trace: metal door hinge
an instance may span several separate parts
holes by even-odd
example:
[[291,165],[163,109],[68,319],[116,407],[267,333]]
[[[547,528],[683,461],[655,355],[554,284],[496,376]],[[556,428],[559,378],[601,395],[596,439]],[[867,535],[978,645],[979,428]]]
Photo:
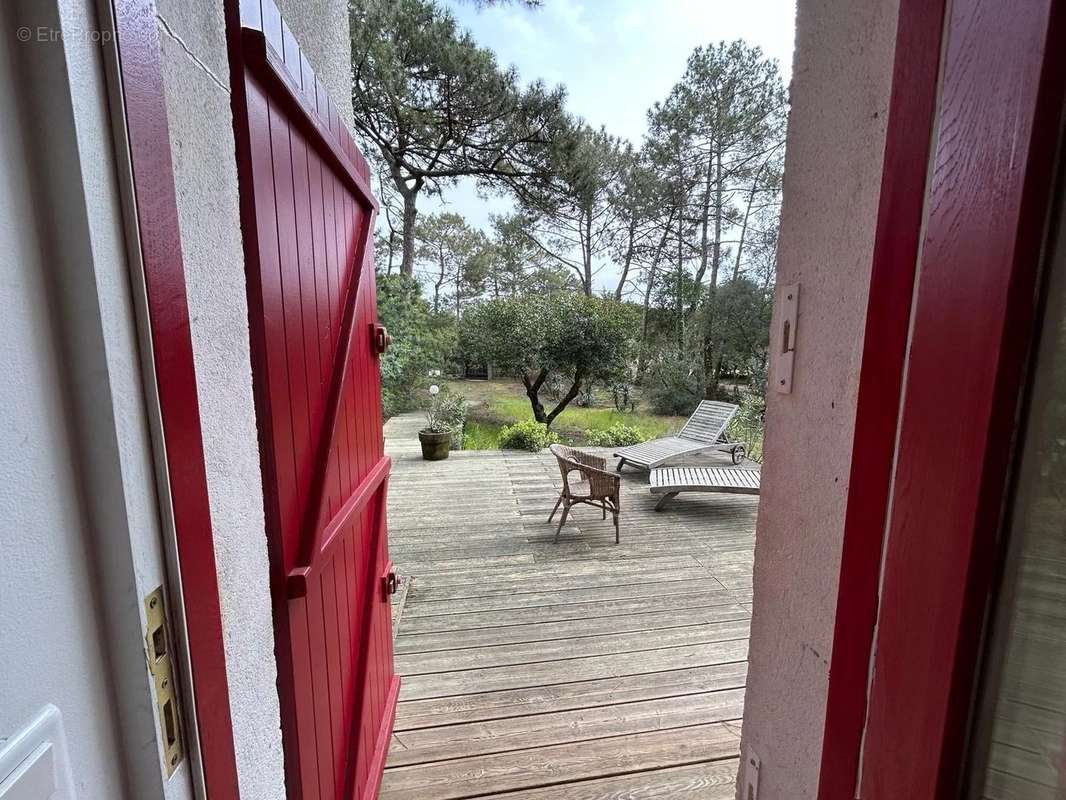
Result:
[[382,576],[383,586],[382,586],[384,595],[386,598],[397,593],[399,584],[398,578],[394,570],[392,561],[389,561],[386,566],[384,575]]
[[149,671],[153,678],[163,761],[167,777],[171,776],[184,756],[180,696],[176,687],[171,636],[163,591],[160,586],[145,598],[146,620],[146,652]]
[[391,344],[391,337],[384,326],[377,324],[371,324],[371,335],[373,352],[378,355],[384,354],[388,349]]

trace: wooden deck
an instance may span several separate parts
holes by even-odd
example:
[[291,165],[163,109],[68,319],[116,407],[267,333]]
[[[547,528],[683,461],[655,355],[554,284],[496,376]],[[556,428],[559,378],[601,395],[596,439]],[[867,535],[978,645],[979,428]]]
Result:
[[[613,526],[593,510],[578,506],[554,545],[554,526],[545,522],[557,496],[559,473],[550,454],[463,452],[441,462],[421,461],[416,436],[422,415],[401,415],[386,424],[386,449],[395,459],[389,487],[390,552],[405,583],[397,602],[396,669],[404,678],[381,800],[488,797],[515,800],[642,798],[733,800],[745,682],[757,496],[685,494],[657,514],[645,473],[623,473],[621,545],[614,545]],[[692,464],[725,465],[729,456],[715,455],[692,460]]]

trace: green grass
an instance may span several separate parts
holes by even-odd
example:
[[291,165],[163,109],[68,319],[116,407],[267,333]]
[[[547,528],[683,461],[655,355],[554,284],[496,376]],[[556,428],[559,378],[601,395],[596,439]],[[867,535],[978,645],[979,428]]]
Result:
[[499,434],[502,426],[496,424],[479,422],[469,418],[464,426],[463,439],[463,450],[490,450],[499,448]]
[[[641,412],[620,412],[612,407],[583,407],[571,404],[554,420],[552,428],[562,435],[583,435],[586,430],[600,431],[620,423],[636,428],[650,438],[665,435],[683,425],[684,419],[677,417],[660,416]],[[527,399],[523,397],[501,397],[493,400],[484,410],[487,414],[508,424],[532,417],[532,410]],[[550,401],[544,405],[550,410]]]
[[[504,426],[532,418],[532,410],[520,382],[509,380],[488,381],[449,381],[449,388],[464,395],[471,404],[464,430],[463,448],[469,450],[499,449],[499,432]],[[634,412],[618,412],[607,396],[597,396],[592,407],[581,407],[572,402],[556,419],[551,427],[567,444],[586,445],[586,431],[601,431],[619,423],[638,429],[647,438],[657,438],[677,432],[684,424],[686,418],[653,414],[639,407]],[[729,437],[748,443],[747,458],[762,462],[763,425],[760,417],[744,406],[730,424]],[[550,398],[543,396],[542,401],[549,410],[554,405]]]
[[[450,388],[464,395],[471,403],[464,434],[464,449],[497,449],[500,428],[533,417],[530,404],[520,384],[513,381],[454,381],[449,383]],[[618,412],[607,398],[598,398],[592,407],[582,407],[573,402],[554,420],[552,428],[565,441],[575,444],[584,444],[587,431],[601,431],[619,423],[638,429],[648,438],[660,437],[679,430],[684,423],[684,418],[652,414],[638,409],[632,412]],[[545,395],[542,400],[549,411],[555,403]]]

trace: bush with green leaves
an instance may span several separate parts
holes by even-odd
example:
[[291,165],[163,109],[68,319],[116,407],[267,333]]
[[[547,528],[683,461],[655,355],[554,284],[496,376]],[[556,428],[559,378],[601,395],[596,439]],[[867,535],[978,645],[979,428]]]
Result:
[[440,433],[450,433],[452,447],[461,448],[468,405],[463,394],[446,390],[434,397],[430,408],[427,414],[427,424],[425,430]]
[[704,397],[704,385],[702,369],[695,361],[677,358],[676,354],[668,355],[663,354],[650,364],[644,379],[643,396],[654,412],[658,414],[678,416],[689,416]]
[[391,332],[392,344],[380,360],[383,411],[386,417],[405,411],[424,406],[429,371],[445,365],[454,353],[456,340],[456,327],[453,316],[446,314],[434,314],[415,279],[398,275],[387,276],[378,274],[377,279],[379,321]]
[[500,431],[499,444],[502,449],[517,449],[536,452],[561,441],[559,436],[542,424],[533,420],[527,420],[504,428]]
[[763,459],[763,449],[765,401],[761,395],[748,392],[742,394],[739,410],[730,423],[727,434],[732,441],[744,441],[747,445],[745,455],[749,460],[761,463]]
[[624,447],[634,445],[646,441],[647,437],[637,428],[620,423],[616,423],[605,429],[597,431],[590,430],[586,432],[586,441],[589,446],[600,447]]
[[[612,381],[625,371],[634,353],[638,321],[634,308],[618,301],[569,293],[559,293],[547,296],[533,295],[490,300],[469,307],[462,318],[461,347],[467,357],[481,362],[494,364],[498,372],[510,371],[521,379],[530,402],[534,419],[547,426],[585,389],[597,381]],[[541,401],[541,392],[548,394],[554,376],[558,376],[567,387],[553,409],[547,410]]]

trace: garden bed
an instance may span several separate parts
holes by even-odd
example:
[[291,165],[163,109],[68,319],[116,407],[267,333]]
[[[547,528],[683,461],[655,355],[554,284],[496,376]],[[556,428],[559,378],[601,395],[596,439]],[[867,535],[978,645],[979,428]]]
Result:
[[[502,428],[533,418],[530,405],[521,385],[512,380],[488,381],[448,381],[448,388],[466,397],[470,404],[464,429],[463,449],[472,450],[499,449]],[[598,434],[619,425],[634,429],[646,440],[676,433],[685,423],[686,417],[653,414],[638,407],[635,411],[622,412],[614,408],[609,396],[594,395],[593,403],[586,407],[570,404],[552,424],[552,430],[566,443],[580,446],[589,445],[589,433]],[[750,458],[761,461],[762,430],[761,421],[749,414],[739,414],[730,428],[730,434],[751,444]]]

